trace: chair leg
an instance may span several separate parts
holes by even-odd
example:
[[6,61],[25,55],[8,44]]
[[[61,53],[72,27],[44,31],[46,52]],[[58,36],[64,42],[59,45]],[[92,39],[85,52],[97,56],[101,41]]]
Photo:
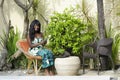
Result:
[[32,63],[32,60],[28,59],[27,71],[27,73],[31,74],[32,72],[29,71],[30,68]]
[[98,65],[98,76],[99,74],[100,65],[99,67],[100,59],[99,55],[97,59],[98,63],[97,61]]
[[37,59],[36,59],[32,62],[34,63],[34,67],[35,75],[38,75],[38,71],[37,66],[38,68],[37,63]]
[[97,60],[95,59],[93,59],[94,67],[95,70],[97,66],[96,63],[97,65]]
[[82,58],[83,60],[83,64],[82,62],[83,70],[83,74],[85,74],[85,70],[84,66],[85,68],[84,61],[84,57]]
[[32,62],[32,60],[28,60],[27,70],[29,70]]
[[115,73],[115,69],[113,60],[111,56],[109,56],[110,59],[112,63],[112,69]]
[[34,65],[34,69],[35,75],[38,75],[39,72],[42,66],[42,63],[39,68],[38,66],[38,60],[36,59],[34,60],[33,61]]

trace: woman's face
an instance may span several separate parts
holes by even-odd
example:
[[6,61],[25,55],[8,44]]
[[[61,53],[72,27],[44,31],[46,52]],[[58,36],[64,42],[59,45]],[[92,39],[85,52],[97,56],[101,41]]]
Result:
[[36,32],[40,30],[39,26],[35,25],[34,28]]

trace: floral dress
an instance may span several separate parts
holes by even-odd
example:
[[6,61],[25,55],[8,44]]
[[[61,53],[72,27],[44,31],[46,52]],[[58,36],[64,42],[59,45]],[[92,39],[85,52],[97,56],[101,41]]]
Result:
[[[42,56],[42,68],[46,68],[51,66],[55,64],[54,63],[52,51],[49,50],[43,47],[41,46],[43,45],[39,45],[39,46],[33,48],[29,48],[29,53],[35,56]],[[44,39],[40,38],[35,38],[32,42],[32,44],[38,43],[42,41]]]

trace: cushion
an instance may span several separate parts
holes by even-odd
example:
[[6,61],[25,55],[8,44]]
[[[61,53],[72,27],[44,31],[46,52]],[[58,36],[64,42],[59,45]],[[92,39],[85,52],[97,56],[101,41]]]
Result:
[[29,46],[28,42],[26,41],[20,41],[19,43],[21,48],[26,52],[28,52]]

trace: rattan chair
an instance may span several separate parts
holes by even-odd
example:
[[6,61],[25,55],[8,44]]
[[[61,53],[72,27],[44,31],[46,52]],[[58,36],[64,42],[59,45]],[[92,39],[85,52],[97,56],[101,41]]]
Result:
[[[97,56],[102,57],[108,57],[108,58],[111,62],[112,63],[112,67],[113,71],[115,71],[114,68],[114,63],[112,57],[112,49],[113,39],[111,38],[104,38],[100,40],[99,40],[97,44],[98,44],[97,49],[97,54],[100,54]],[[98,75],[99,73],[99,66],[98,68]],[[107,64],[102,64],[105,65]],[[99,58],[99,60],[100,60],[100,59]]]
[[29,45],[26,39],[20,39],[22,40],[18,40],[16,43],[17,48],[20,50],[21,50],[28,60],[28,64],[27,68],[28,72],[32,63],[33,63],[35,74],[36,75],[38,75],[39,70],[40,72],[41,67],[42,66],[38,67],[38,59],[39,61],[43,58],[40,56],[35,56],[31,55],[28,51]]
[[85,66],[85,60],[84,62],[85,58],[90,58],[94,59],[97,63],[98,74],[99,76],[99,71],[101,67],[102,70],[102,65],[107,65],[105,64],[101,64],[100,56],[101,57],[108,57],[112,64],[112,68],[115,73],[114,67],[114,63],[112,57],[112,49],[113,39],[111,38],[105,38],[98,40],[99,41],[92,43],[94,44],[86,45],[93,48],[94,52],[94,53],[87,52],[84,50],[88,48],[84,47],[83,50],[83,55],[82,53],[83,61],[83,73],[85,73],[84,64]]
[[[97,42],[96,41],[90,44],[86,45],[83,46],[82,60],[83,75],[85,72],[85,59],[93,59],[93,60],[95,63],[96,65],[97,61],[96,63],[97,59],[97,53],[96,55],[97,47]],[[95,69],[95,64],[94,67]],[[88,50],[89,50],[89,51],[88,52]]]

